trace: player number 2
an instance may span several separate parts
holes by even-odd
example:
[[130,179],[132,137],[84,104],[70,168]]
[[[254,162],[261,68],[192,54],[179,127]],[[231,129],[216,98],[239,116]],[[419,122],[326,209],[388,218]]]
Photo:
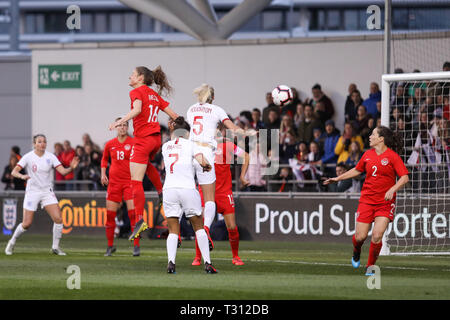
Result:
[[175,161],[170,165],[170,172],[172,175],[173,171],[173,167],[175,163],[179,160],[179,154],[169,154],[169,157],[175,157]]
[[149,105],[149,115],[148,122],[157,122],[158,109],[159,109],[157,105],[153,111],[153,105]]
[[377,168],[378,167],[374,166],[371,168],[374,170],[372,174],[372,176],[376,177],[377,175],[376,174]]

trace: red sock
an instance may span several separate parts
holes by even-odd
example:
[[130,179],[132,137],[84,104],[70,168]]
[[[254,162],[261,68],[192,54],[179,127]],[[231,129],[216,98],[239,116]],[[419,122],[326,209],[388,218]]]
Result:
[[[133,232],[137,221],[136,218],[135,209],[130,209],[132,210],[128,210],[128,214],[130,222],[131,230],[131,232]],[[134,246],[138,246],[140,245],[139,242],[140,239],[138,238],[137,237],[134,241]]]
[[107,240],[108,242],[108,246],[113,246],[114,242],[114,232],[116,225],[115,221],[116,213],[115,211],[111,211],[107,210],[107,218],[105,226]]
[[138,221],[143,218],[143,214],[145,203],[145,196],[142,181],[132,180],[131,181],[132,191],[135,210],[136,218],[135,216],[135,221]]
[[159,195],[162,191],[162,187],[163,188],[160,177],[159,173],[155,167],[149,162],[148,161],[146,172],[146,174],[154,186],[158,193]]
[[372,242],[371,242],[369,251],[369,255],[367,265],[366,267],[368,267],[375,264],[381,250],[382,246],[382,242],[376,244]]
[[229,240],[231,248],[233,258],[238,256],[239,242],[239,234],[237,226],[233,229],[227,229],[229,237]]
[[353,246],[353,251],[355,252],[359,252],[359,253],[361,252],[361,248],[364,243],[364,241],[357,242],[356,238],[354,234],[352,238]]
[[202,257],[201,252],[198,245],[197,239],[195,236],[195,246],[196,254],[195,259],[200,259],[200,261]]

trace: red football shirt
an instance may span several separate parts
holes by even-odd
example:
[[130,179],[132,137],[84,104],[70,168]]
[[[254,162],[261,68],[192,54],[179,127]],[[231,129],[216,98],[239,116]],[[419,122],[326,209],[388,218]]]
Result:
[[[397,176],[401,177],[409,173],[405,165],[399,155],[389,148],[379,156],[373,148],[365,152],[355,168],[361,172],[366,172],[366,177],[361,192],[360,202],[368,204],[378,204],[385,203],[385,194],[391,187],[395,185]],[[395,193],[392,201],[395,201],[396,195]]]
[[234,155],[241,156],[246,152],[240,148],[230,141],[226,141],[218,144],[215,156],[215,161],[216,185],[216,194],[228,194],[232,193],[232,178],[231,174],[230,165],[234,160]]
[[109,173],[109,183],[129,183],[131,179],[129,163],[131,150],[133,146],[134,141],[132,137],[127,137],[125,141],[122,143],[119,142],[118,137],[108,141],[105,145],[101,163],[102,169],[107,167],[109,158],[111,158],[111,163]]
[[130,91],[131,109],[133,109],[133,102],[137,99],[142,100],[142,106],[141,113],[134,118],[133,121],[134,133],[132,134],[136,137],[145,137],[160,132],[160,126],[158,120],[158,114],[160,110],[164,110],[169,104],[168,102],[161,98],[157,92],[145,85],[139,87]]

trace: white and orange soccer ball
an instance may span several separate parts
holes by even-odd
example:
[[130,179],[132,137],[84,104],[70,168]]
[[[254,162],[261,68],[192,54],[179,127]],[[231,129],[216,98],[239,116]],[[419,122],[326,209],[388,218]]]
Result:
[[293,98],[293,94],[291,88],[285,85],[278,85],[272,92],[272,96],[274,104],[279,106],[283,106],[291,102]]

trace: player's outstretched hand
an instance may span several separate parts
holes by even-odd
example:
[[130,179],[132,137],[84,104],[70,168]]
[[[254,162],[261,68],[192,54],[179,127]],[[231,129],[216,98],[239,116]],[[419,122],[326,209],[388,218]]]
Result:
[[102,175],[101,178],[101,183],[103,186],[107,186],[109,182],[108,179],[109,178],[105,175]]
[[389,189],[385,194],[385,200],[388,201],[392,200],[395,192],[391,189]]
[[115,122],[110,124],[109,126],[109,130],[111,131],[115,129],[117,129],[115,128],[121,124],[121,119],[120,119]]
[[31,178],[28,174],[24,174],[26,175],[23,175],[22,179],[26,181],[30,179]]
[[73,169],[77,168],[78,165],[80,161],[79,157],[74,157],[71,162],[70,165],[71,168]]
[[240,177],[240,180],[243,187],[246,187],[251,183],[244,178],[245,177]]
[[329,178],[324,181],[323,184],[326,185],[338,182],[337,177],[333,178]]

